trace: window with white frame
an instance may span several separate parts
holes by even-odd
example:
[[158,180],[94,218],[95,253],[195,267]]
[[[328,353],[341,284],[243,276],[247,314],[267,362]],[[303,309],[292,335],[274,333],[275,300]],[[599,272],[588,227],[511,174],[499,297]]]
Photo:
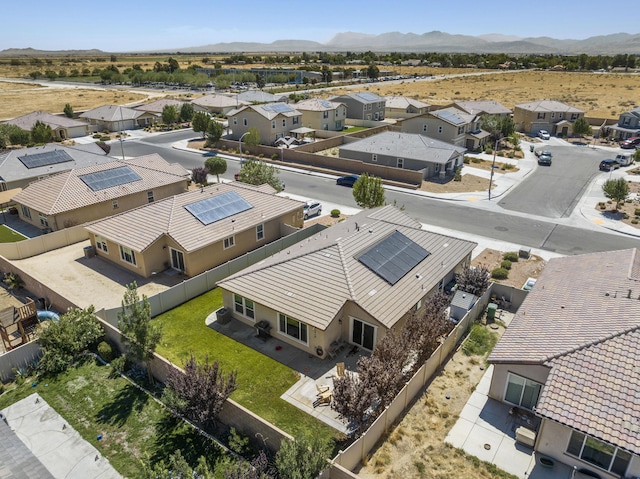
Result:
[[329,112],[327,111],[323,111],[323,119],[327,119],[329,116]]
[[271,123],[272,129],[275,129],[276,127],[276,121],[274,120],[273,119]]
[[154,195],[153,191],[148,191],[147,193],[147,197],[148,203],[150,203],[154,202]]
[[403,168],[404,166],[404,159],[402,158],[397,158],[397,168]]
[[0,191],[7,191],[7,186],[5,182],[0,182]]
[[423,300],[421,299],[416,303],[415,308],[415,310],[416,312],[420,310],[421,309],[423,304]]
[[224,239],[223,243],[224,245],[224,249],[227,249],[232,247],[235,245],[235,241],[234,236],[232,236]]
[[237,117],[233,117],[233,124],[236,125],[238,124]]
[[423,132],[427,132],[428,130],[428,126],[427,124],[423,124],[422,129]]
[[279,332],[284,334],[294,339],[303,343],[308,344],[307,325],[299,321],[289,317],[279,312]]
[[440,126],[438,128],[438,133],[441,134],[443,133],[443,128],[444,127]]
[[464,133],[464,126],[460,126],[459,128],[458,126],[458,134],[460,134]]
[[563,114],[561,111],[558,115],[558,118],[561,119],[563,118]]
[[508,402],[527,409],[532,410],[537,404],[542,388],[542,384],[512,373],[508,373],[507,384],[504,400]]
[[263,240],[265,236],[264,231],[264,224],[260,224],[256,226],[256,237],[257,241],[259,241]]
[[117,200],[113,200],[112,203],[112,208],[114,209],[118,209],[118,202]]
[[624,477],[632,456],[627,452],[616,447],[576,431],[572,431],[571,437],[566,452],[571,455],[602,469],[622,477]]
[[251,319],[255,319],[255,307],[254,302],[248,299],[234,293],[234,308],[236,312],[242,314],[242,315]]
[[95,238],[96,248],[106,254],[108,254],[108,249],[106,239],[98,235],[95,235]]
[[286,127],[286,120],[284,117],[282,120],[282,126],[283,128]]
[[295,125],[299,124],[299,118],[301,118],[297,116],[292,118],[292,124]]
[[136,264],[135,252],[131,249],[127,247],[120,245],[120,256],[122,261],[130,264],[135,266]]
[[24,205],[21,205],[21,210],[24,217],[31,219],[31,215],[30,208]]
[[372,154],[372,162],[377,162],[377,158],[378,160],[377,154]]
[[45,227],[49,227],[48,218],[47,216],[41,213],[39,213],[39,219],[41,226]]

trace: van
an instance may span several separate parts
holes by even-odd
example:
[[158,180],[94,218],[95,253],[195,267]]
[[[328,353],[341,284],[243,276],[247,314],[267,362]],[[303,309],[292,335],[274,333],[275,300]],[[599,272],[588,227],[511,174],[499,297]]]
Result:
[[615,160],[623,167],[633,164],[633,156],[629,154],[620,154],[616,155]]

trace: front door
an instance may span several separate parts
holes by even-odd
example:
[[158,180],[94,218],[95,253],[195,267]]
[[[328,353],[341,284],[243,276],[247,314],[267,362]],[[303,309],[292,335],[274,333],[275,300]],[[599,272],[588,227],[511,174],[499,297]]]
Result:
[[357,344],[366,349],[371,351],[374,349],[375,341],[375,327],[356,318],[352,318],[352,343]]
[[175,249],[171,248],[171,264],[172,268],[177,270],[181,272],[185,271],[184,257],[183,252]]

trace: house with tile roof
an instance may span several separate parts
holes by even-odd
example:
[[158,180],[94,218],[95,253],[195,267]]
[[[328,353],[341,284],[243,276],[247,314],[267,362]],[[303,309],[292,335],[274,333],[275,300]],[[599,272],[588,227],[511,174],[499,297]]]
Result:
[[67,146],[51,144],[37,147],[7,150],[0,153],[0,192],[16,188],[23,188],[33,181],[76,168],[105,163],[114,159],[106,155],[104,150],[95,143]]
[[531,102],[515,105],[513,118],[516,125],[516,130],[522,132],[535,135],[541,130],[547,130],[551,135],[564,136],[570,135],[572,123],[579,118],[584,117],[585,112],[575,107],[553,100],[540,100]]
[[183,104],[188,103],[188,102],[182,100],[178,100],[169,98],[163,98],[151,102],[140,105],[134,107],[135,110],[151,113],[157,117],[161,120],[162,116],[163,109],[167,106],[174,106],[179,115]]
[[275,190],[268,185],[255,186],[237,182],[213,185],[166,198],[90,224],[86,226],[91,242],[100,258],[110,261],[143,277],[147,277],[166,269],[172,269],[192,277],[276,240],[293,232],[303,226],[303,202],[276,195]]
[[426,113],[430,110],[431,105],[409,97],[403,96],[385,96],[385,118],[406,118]]
[[225,115],[232,110],[239,108],[249,103],[226,95],[213,94],[209,94],[198,98],[191,100],[195,111],[203,111],[210,114],[221,115]]
[[493,398],[534,413],[542,419],[535,441],[535,451],[564,463],[597,471],[598,477],[609,478],[640,476],[640,363],[637,358],[640,347],[640,249],[630,249],[551,259],[488,359],[494,368],[489,394]]
[[607,127],[610,131],[612,137],[621,140],[640,136],[640,107],[636,107],[631,110],[621,113],[617,124]]
[[402,120],[401,127],[403,132],[423,135],[432,138],[474,151],[481,149],[490,137],[490,133],[481,129],[480,125],[481,117],[476,114],[469,114],[453,107],[448,107],[437,110],[433,110],[425,114]]
[[470,263],[475,243],[427,231],[420,224],[392,205],[364,211],[229,277],[218,284],[222,291],[224,304],[238,321],[254,326],[261,320],[273,336],[312,355],[324,358],[335,344],[342,342],[371,351],[388,330],[401,327],[412,313],[421,309],[431,294],[441,289]]
[[115,160],[105,163],[73,169],[33,182],[13,198],[21,220],[47,230],[54,231],[96,220],[152,202],[187,191],[190,174],[178,163],[169,164],[158,153],[126,160]]
[[339,157],[362,161],[366,163],[377,164],[392,167],[421,171],[424,180],[435,176],[443,178],[447,175],[453,175],[458,167],[462,167],[464,155],[466,149],[419,134],[386,131],[355,141],[342,144],[339,148]]
[[330,98],[331,101],[344,103],[347,107],[347,118],[361,120],[380,121],[385,118],[386,99],[372,92],[365,91],[359,92],[350,93]]
[[227,115],[229,126],[231,133],[225,137],[227,139],[238,140],[247,132],[252,128],[256,128],[260,133],[260,143],[266,145],[272,145],[280,138],[291,135],[291,131],[302,126],[302,113],[292,106],[285,103],[269,103],[267,104],[249,105],[230,111]]
[[315,98],[312,98],[299,101],[293,105],[296,109],[302,113],[302,123],[303,127],[319,130],[342,131],[345,125],[345,121],[347,116],[347,107],[344,103]]
[[159,119],[156,115],[152,113],[122,106],[110,105],[105,105],[86,111],[78,116],[91,124],[91,130],[95,132],[110,131],[120,131],[146,127],[155,123]]
[[480,100],[478,101],[463,101],[455,102],[452,106],[461,110],[469,114],[478,115],[493,115],[503,117],[511,116],[512,111],[498,102],[491,100]]
[[39,121],[52,128],[53,138],[57,140],[64,140],[72,138],[76,138],[89,135],[89,126],[87,122],[83,121],[79,121],[65,116],[55,115],[41,111],[36,111],[4,122],[2,123],[14,125],[25,131],[30,131],[36,122]]
[[241,104],[259,104],[266,103],[287,102],[289,97],[285,94],[274,94],[260,90],[249,90],[236,94],[233,98]]

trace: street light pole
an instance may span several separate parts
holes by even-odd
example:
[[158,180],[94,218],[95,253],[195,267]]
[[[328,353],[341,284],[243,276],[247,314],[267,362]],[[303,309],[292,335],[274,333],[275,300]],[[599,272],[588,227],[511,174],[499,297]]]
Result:
[[494,172],[496,157],[496,153],[500,139],[499,137],[496,141],[494,150],[493,155],[492,166],[491,164],[490,180],[488,194],[488,199],[490,202],[491,198],[491,191]]
[[239,146],[240,162],[242,166],[242,139],[250,132],[248,131],[244,133],[243,133],[240,138],[239,141]]

